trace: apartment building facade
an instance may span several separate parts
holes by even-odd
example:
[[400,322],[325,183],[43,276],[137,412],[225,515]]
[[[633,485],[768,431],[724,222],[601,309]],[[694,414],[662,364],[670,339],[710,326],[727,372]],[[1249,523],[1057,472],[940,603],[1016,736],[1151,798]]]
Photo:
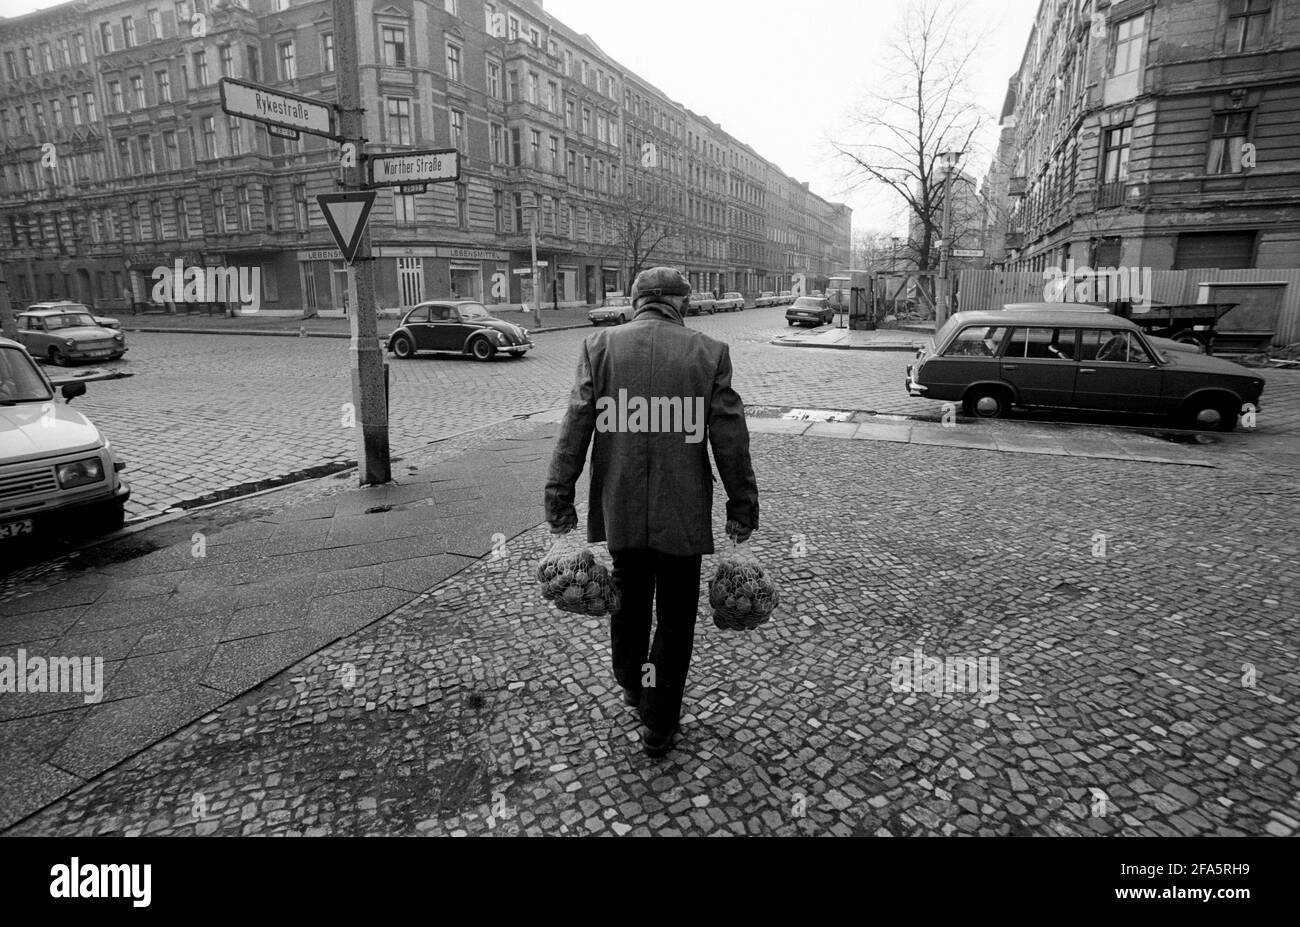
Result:
[[[494,303],[524,301],[532,231],[535,220],[544,304],[592,304],[630,285],[635,238],[645,258],[682,267],[698,289],[783,289],[798,272],[816,281],[848,263],[851,211],[817,196],[708,119],[675,102],[529,0],[358,0],[357,29],[367,153],[452,147],[461,151],[461,179],[409,196],[391,187],[379,190],[370,223],[379,304],[397,307],[445,295]],[[184,265],[261,267],[263,311],[331,310],[346,305],[345,270],[314,197],[339,190],[339,144],[313,135],[290,141],[221,111],[219,78],[235,77],[327,102],[336,100],[336,56],[330,0],[75,0],[0,24],[0,263],[16,302],[65,296],[111,310],[150,300],[154,268]]]
[[1005,221],[1004,258],[1008,269],[1040,271],[1047,267],[1123,265],[1164,270],[1199,268],[1292,268],[1300,266],[1300,3],[1287,0],[1043,0],[1018,73],[1013,76],[1003,112],[1001,142],[989,185]]

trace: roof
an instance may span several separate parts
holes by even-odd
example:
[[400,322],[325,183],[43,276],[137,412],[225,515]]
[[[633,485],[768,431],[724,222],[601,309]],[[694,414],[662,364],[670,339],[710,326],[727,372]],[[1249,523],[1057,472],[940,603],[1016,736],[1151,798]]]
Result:
[[83,306],[79,309],[74,309],[69,306],[48,307],[38,304],[21,311],[17,315],[37,315],[44,316],[62,314],[72,311],[90,313],[89,309]]
[[1042,308],[1008,311],[1003,310],[967,311],[955,313],[950,320],[962,324],[986,324],[997,325],[1012,324],[1054,326],[1070,325],[1101,326],[1136,331],[1142,330],[1133,323],[1115,315],[1097,310]]

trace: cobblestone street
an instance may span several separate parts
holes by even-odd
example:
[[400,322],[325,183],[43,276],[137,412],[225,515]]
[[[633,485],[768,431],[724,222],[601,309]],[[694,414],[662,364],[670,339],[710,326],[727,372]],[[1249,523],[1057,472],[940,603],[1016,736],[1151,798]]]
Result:
[[[780,584],[783,602],[769,624],[750,635],[718,631],[703,599],[682,738],[665,760],[649,760],[640,753],[634,712],[623,705],[609,672],[606,622],[558,613],[540,599],[530,573],[549,541],[544,527],[528,529],[379,622],[302,660],[12,829],[22,834],[964,834],[1289,835],[1300,829],[1296,649],[1300,618],[1300,553],[1293,526],[1300,485],[1293,474],[1225,475],[1221,470],[757,433],[753,444],[764,517],[754,544]],[[899,660],[981,660],[980,688],[906,691],[915,679]],[[231,535],[235,551],[278,519],[272,495],[268,512]],[[378,596],[383,578],[353,570],[342,587]],[[68,736],[45,714],[45,740]]]
[[[106,432],[126,462],[133,493],[128,515],[134,519],[158,514],[184,500],[355,458],[354,431],[347,426],[345,405],[351,402],[348,341],[339,339],[163,334],[132,334],[128,359],[120,364],[132,377],[92,383],[77,405]],[[483,364],[458,356],[424,356],[404,362],[391,358],[391,440],[394,454],[408,453],[429,442],[488,423],[557,406],[567,397],[581,342],[590,328],[538,334],[535,348],[524,360]],[[773,336],[788,332],[781,307],[690,318],[688,324],[731,343],[736,385],[747,404],[856,410],[889,414],[938,416],[939,403],[909,397],[903,387],[904,370],[912,355],[906,352],[850,352],[783,348],[769,344]],[[1260,429],[1300,432],[1300,371],[1269,371]]]

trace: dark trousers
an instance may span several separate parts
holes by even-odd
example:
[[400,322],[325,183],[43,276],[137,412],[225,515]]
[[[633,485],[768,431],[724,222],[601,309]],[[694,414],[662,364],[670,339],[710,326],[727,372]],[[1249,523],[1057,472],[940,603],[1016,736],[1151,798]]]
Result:
[[[660,732],[676,729],[680,716],[683,695],[693,647],[701,571],[701,556],[672,556],[648,549],[611,551],[614,578],[622,597],[621,610],[611,618],[612,657],[616,679],[625,689],[641,693],[641,716],[647,727]],[[651,642],[652,604],[657,620]],[[642,685],[644,679],[654,685]]]

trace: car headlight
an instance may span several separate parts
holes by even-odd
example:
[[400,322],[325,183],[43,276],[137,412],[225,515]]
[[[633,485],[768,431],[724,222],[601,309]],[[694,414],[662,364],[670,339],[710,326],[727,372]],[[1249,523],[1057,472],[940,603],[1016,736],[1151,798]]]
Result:
[[56,471],[59,484],[63,488],[70,488],[100,481],[104,479],[104,472],[101,459],[97,456],[58,465]]
[[75,347],[76,343],[73,339],[65,339],[65,346],[70,347]]
[[119,333],[114,336],[114,339],[119,342],[124,342],[124,335]]
[[495,339],[498,344],[506,344],[506,339],[503,333],[499,331],[494,331],[493,335]]

